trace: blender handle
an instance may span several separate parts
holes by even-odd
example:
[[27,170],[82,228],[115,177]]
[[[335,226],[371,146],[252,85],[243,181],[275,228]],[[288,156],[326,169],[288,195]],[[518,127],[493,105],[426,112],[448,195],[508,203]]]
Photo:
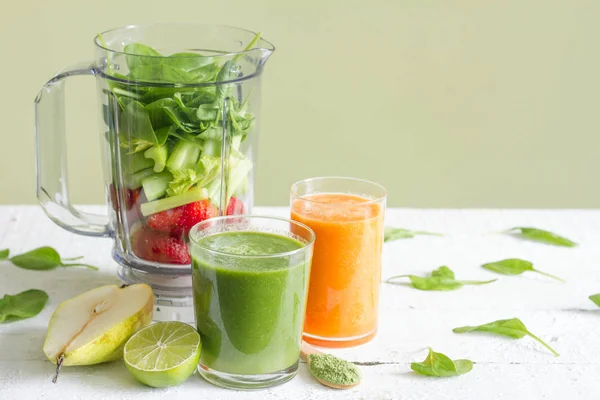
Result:
[[90,236],[110,236],[109,220],[108,215],[100,215],[79,211],[73,207],[69,201],[69,195],[67,181],[67,165],[64,90],[65,79],[77,75],[95,75],[95,70],[91,62],[77,64],[62,70],[44,85],[35,99],[36,151],[37,195],[41,207],[51,220],[63,228],[74,233]]

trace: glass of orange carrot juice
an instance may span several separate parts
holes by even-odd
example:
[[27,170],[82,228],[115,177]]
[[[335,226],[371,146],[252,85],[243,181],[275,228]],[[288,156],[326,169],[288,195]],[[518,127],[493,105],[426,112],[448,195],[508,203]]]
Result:
[[304,340],[315,345],[327,347],[350,347],[368,342],[376,335],[378,318],[379,292],[381,280],[381,256],[383,240],[385,204],[387,192],[381,185],[361,179],[338,177],[321,177],[303,180],[294,184],[291,189],[291,218],[309,226],[316,234],[303,337]]

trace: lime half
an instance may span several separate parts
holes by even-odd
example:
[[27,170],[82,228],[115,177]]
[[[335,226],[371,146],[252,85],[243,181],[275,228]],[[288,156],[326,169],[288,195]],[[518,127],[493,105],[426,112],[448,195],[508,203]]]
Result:
[[201,348],[201,339],[197,331],[189,325],[181,322],[159,322],[140,330],[129,339],[124,348],[124,361],[130,372],[141,382],[149,386],[160,388],[178,385],[191,376],[198,364]]

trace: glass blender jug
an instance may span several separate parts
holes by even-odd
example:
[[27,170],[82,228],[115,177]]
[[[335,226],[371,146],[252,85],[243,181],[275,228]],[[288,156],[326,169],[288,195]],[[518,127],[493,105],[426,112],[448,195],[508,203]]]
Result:
[[[253,32],[232,27],[191,24],[156,24],[145,26],[130,26],[104,32],[95,38],[95,59],[64,69],[43,86],[35,100],[36,121],[37,195],[43,210],[58,225],[74,233],[90,236],[114,238],[113,258],[119,265],[118,274],[125,283],[146,283],[152,287],[156,296],[155,319],[193,321],[191,271],[187,240],[188,231],[197,223],[214,216],[250,213],[252,208],[260,102],[260,78],[265,63],[274,50],[273,45]],[[73,75],[91,75],[96,77],[100,108],[100,133],[108,215],[95,215],[78,210],[70,203],[67,182],[64,95],[64,82]]]

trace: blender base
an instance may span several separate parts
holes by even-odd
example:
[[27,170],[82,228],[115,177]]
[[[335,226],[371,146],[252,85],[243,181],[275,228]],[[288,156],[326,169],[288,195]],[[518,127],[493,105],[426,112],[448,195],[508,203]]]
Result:
[[115,257],[115,261],[119,262],[118,274],[122,281],[127,284],[147,284],[152,288],[154,295],[154,304],[153,321],[179,321],[193,324],[195,320],[194,313],[194,306],[192,292],[192,285],[191,274],[175,275],[168,275],[150,272],[124,265],[120,263],[119,257]]
[[165,298],[160,296],[155,293],[155,306],[153,314],[153,321],[178,321],[188,323],[193,325],[195,321],[193,303],[193,298],[169,297]]

